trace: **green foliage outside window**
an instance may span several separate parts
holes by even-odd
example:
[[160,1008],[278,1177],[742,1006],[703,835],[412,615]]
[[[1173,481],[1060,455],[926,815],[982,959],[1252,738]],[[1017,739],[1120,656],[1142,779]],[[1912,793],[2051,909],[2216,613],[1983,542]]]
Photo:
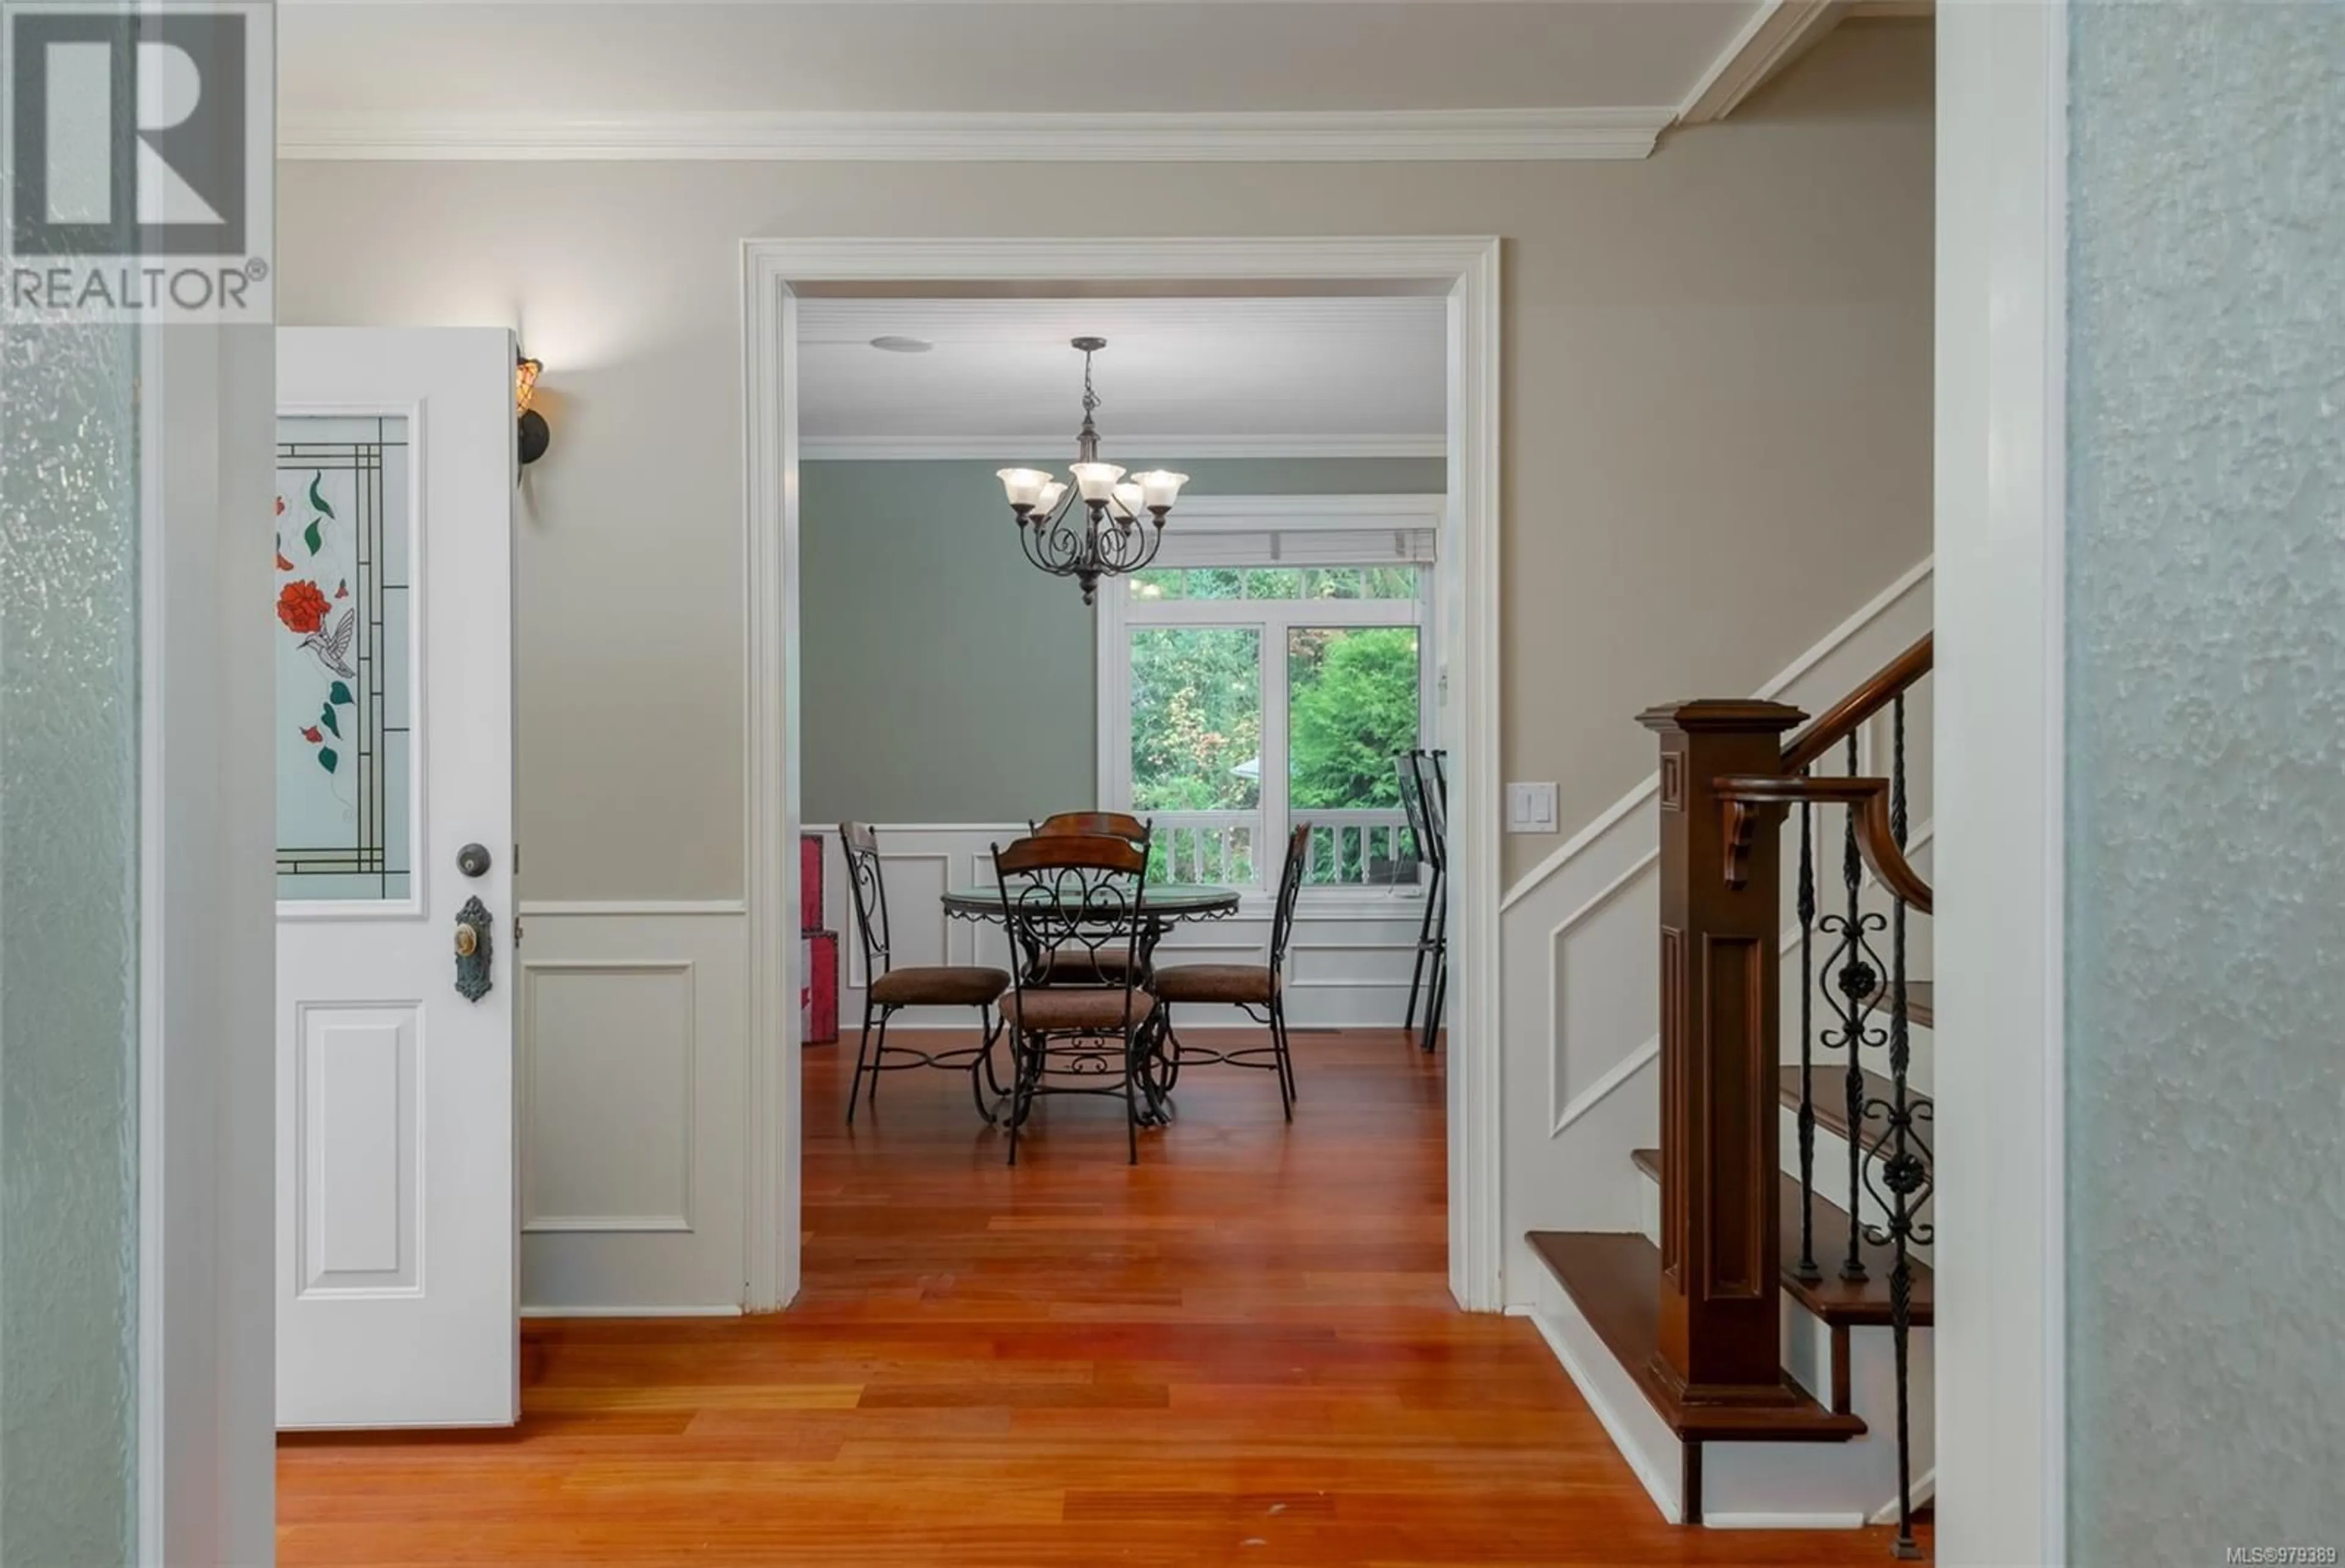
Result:
[[[1418,744],[1420,698],[1418,632],[1413,627],[1384,628],[1296,628],[1289,638],[1290,810],[1298,817],[1315,810],[1351,810],[1397,807],[1400,798],[1394,757]],[[1322,878],[1357,883],[1371,880],[1375,867],[1360,864],[1373,854],[1366,835],[1340,835],[1329,830],[1316,835],[1313,863]],[[1379,836],[1387,860],[1398,860],[1400,833]]]
[[[1142,627],[1130,632],[1132,809],[1139,814],[1259,811],[1264,759],[1262,633],[1253,626]],[[1403,626],[1296,628],[1287,635],[1288,731],[1286,750],[1293,812],[1396,808],[1400,801],[1393,758],[1419,744],[1419,632]],[[1173,569],[1134,574],[1129,589],[1135,602],[1409,600],[1419,592],[1416,566]],[[1274,875],[1276,855],[1247,835],[1223,862],[1216,835],[1161,828],[1150,875],[1156,882],[1181,876],[1249,885],[1260,867]],[[1368,840],[1355,832],[1343,847],[1332,832],[1322,834],[1313,858],[1321,876],[1365,881]],[[1404,835],[1396,831],[1376,838],[1376,857],[1402,860]]]

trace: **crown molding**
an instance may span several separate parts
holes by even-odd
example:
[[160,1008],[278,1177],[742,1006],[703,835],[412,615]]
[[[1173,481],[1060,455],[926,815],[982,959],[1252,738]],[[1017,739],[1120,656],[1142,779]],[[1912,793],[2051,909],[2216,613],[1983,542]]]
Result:
[[1129,113],[963,113],[684,111],[567,117],[522,111],[286,114],[279,119],[279,157],[290,160],[726,160],[939,162],[1497,161],[1644,158],[1679,111],[1668,106],[1397,111]]
[[1726,119],[1747,98],[1849,14],[1849,0],[1767,0],[1705,71],[1676,115],[1677,124],[1691,126]]
[[[1386,458],[1443,458],[1447,441],[1443,435],[1249,435],[1187,436],[1127,435],[1117,431],[1101,438],[1118,457],[1166,460],[1280,458],[1361,459]],[[984,460],[1011,461],[1068,453],[1073,440],[1065,430],[1044,435],[1010,438],[854,436],[803,438],[800,446],[801,461]]]

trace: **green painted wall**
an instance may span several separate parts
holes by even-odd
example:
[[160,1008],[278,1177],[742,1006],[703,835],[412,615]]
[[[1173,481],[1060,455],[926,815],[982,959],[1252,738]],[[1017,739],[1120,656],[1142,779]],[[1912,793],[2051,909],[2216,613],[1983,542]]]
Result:
[[[801,466],[802,782],[805,821],[815,825],[852,818],[883,823],[1008,822],[1096,804],[1094,622],[1074,582],[1036,571],[1020,552],[994,470],[1014,460],[812,462]],[[1159,460],[1192,475],[1189,495],[1433,493],[1445,485],[1439,459]],[[1013,460],[1063,471],[1066,457],[1038,454]]]

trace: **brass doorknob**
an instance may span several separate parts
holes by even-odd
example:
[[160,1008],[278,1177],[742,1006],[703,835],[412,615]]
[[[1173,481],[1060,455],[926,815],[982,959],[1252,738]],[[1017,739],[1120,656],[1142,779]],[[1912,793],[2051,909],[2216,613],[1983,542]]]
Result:
[[493,984],[491,974],[493,948],[490,913],[476,895],[468,899],[457,915],[454,941],[457,993],[476,1003],[490,991]]

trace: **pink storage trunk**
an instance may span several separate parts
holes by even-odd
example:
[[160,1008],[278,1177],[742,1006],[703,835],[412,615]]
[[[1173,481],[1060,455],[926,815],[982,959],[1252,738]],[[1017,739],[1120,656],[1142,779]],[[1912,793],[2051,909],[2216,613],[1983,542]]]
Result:
[[800,926],[802,934],[817,933],[824,928],[825,906],[824,872],[825,868],[824,840],[820,834],[807,833],[802,835],[801,855]]
[[809,1045],[834,1044],[838,1037],[839,946],[836,932],[815,930],[803,934],[801,950],[802,1043]]

